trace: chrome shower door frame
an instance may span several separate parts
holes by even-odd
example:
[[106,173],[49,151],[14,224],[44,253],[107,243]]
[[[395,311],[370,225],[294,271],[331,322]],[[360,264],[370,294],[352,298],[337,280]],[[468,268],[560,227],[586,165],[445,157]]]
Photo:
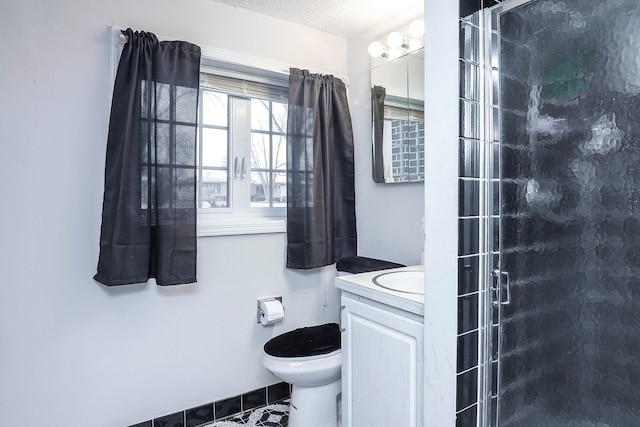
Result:
[[480,16],[481,39],[480,44],[481,99],[478,118],[480,125],[484,148],[481,153],[480,232],[481,256],[479,274],[482,296],[480,300],[479,318],[482,333],[478,350],[480,366],[478,427],[498,427],[500,407],[500,387],[502,343],[502,307],[510,303],[511,296],[509,278],[509,272],[501,269],[502,226],[501,211],[502,201],[500,164],[501,166],[500,103],[500,37],[499,18],[502,13],[537,0],[513,0],[503,2],[481,11]]

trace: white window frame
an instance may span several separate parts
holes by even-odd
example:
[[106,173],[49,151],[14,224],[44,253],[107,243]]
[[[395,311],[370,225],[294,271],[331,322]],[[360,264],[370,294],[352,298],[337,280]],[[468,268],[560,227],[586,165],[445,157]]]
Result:
[[[250,234],[281,233],[286,233],[286,208],[260,208],[250,207],[250,187],[247,183],[251,176],[251,126],[239,127],[232,124],[239,121],[250,123],[250,98],[243,98],[229,94],[229,126],[228,183],[231,196],[229,207],[198,209],[198,220],[197,237]],[[281,85],[288,86],[288,73],[276,73],[272,71],[245,66],[236,63],[232,64],[207,57],[203,54],[201,72],[229,77],[238,77],[239,72],[244,79],[248,73],[257,81],[272,82],[279,81]],[[236,176],[235,167],[236,160],[238,164],[240,177]]]

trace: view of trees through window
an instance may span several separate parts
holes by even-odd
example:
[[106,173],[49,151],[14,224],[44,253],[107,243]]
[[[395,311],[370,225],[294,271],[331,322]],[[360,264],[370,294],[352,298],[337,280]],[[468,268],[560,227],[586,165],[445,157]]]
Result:
[[286,134],[287,104],[261,99],[251,99],[251,106],[251,207],[257,207],[262,206],[269,207],[286,206]]

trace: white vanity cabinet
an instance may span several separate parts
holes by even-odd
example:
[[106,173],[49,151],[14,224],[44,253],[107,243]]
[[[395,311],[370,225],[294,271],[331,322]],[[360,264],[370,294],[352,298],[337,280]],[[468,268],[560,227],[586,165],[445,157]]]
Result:
[[[344,290],[351,285],[336,279],[336,286],[343,289],[341,299],[342,357],[342,427],[417,427],[423,425],[423,316]],[[388,294],[381,299],[388,302]]]

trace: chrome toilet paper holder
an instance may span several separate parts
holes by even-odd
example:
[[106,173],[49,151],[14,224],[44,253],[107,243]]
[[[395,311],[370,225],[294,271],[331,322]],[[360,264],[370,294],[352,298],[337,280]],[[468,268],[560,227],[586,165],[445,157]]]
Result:
[[261,324],[261,318],[263,314],[263,311],[260,306],[264,302],[276,300],[282,303],[282,296],[277,296],[279,297],[274,297],[262,298],[257,300],[257,316],[256,320],[258,324]]

